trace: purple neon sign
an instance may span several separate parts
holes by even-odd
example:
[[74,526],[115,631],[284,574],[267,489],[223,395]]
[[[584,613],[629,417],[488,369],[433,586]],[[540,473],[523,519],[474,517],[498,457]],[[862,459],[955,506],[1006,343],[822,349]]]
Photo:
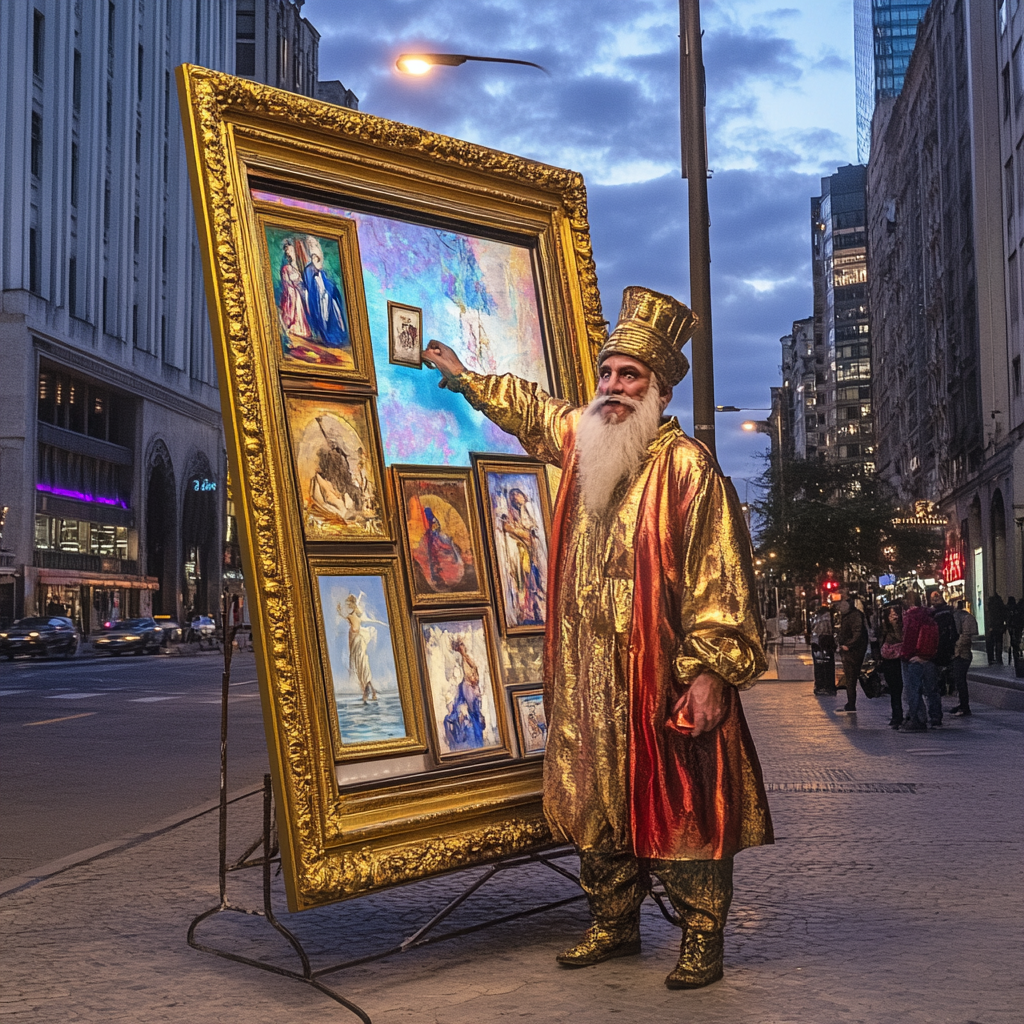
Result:
[[89,502],[128,509],[128,505],[123,499],[98,496],[94,496],[90,494],[68,489],[60,488],[40,483],[36,484],[36,491],[51,494],[55,496],[75,499],[81,501]]

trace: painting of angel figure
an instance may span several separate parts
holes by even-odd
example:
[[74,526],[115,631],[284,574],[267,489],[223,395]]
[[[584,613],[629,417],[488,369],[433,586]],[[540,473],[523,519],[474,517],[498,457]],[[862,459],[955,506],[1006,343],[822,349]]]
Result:
[[302,508],[303,527],[308,540],[367,540],[390,539],[386,518],[381,510],[380,484],[383,477],[373,413],[368,399],[314,398],[290,394],[285,399],[293,459]]
[[338,237],[328,237],[267,223],[264,227],[272,273],[273,292],[283,353],[286,359],[318,365],[352,368],[354,364],[339,242]]
[[510,692],[518,743],[521,756],[526,757],[542,754],[545,750],[548,730],[544,708],[542,688],[538,685],[527,689]]
[[472,753],[492,753],[507,750],[496,700],[489,612],[481,612],[462,619],[420,619],[420,641],[425,665],[430,711],[441,760]]
[[394,466],[395,485],[401,515],[403,540],[409,566],[414,605],[423,606],[459,603],[477,603],[487,600],[486,575],[483,566],[483,550],[470,469]]
[[529,462],[500,461],[474,456],[483,496],[496,584],[499,591],[499,608],[505,633],[542,630],[546,622],[547,604],[548,539],[551,520],[550,506],[543,467]]
[[393,640],[382,578],[377,575],[356,576],[323,574],[317,577],[324,638],[327,652],[329,679],[333,689],[342,746],[402,739],[408,734],[398,681]]

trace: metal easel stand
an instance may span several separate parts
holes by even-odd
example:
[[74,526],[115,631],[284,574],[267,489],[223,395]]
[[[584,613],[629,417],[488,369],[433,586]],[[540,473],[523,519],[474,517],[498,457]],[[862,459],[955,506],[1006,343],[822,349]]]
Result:
[[[488,865],[485,871],[418,930],[398,944],[379,952],[314,969],[300,939],[277,919],[272,906],[271,869],[273,864],[280,864],[279,844],[274,823],[272,790],[269,774],[264,777],[262,834],[255,839],[238,859],[229,864],[227,857],[227,727],[233,631],[227,624],[229,610],[224,602],[224,668],[222,677],[219,830],[219,903],[196,917],[189,926],[186,940],[192,948],[306,983],[342,1005],[366,1024],[372,1024],[371,1018],[358,1006],[322,982],[322,977],[359,965],[381,959],[425,945],[459,937],[485,928],[561,907],[586,898],[581,894],[512,913],[439,935],[430,934],[471,896],[493,878],[505,871],[533,864],[540,864],[578,884],[579,877],[554,862],[575,853],[573,848],[564,846],[541,852],[512,856]],[[199,942],[195,936],[197,928],[204,921],[225,911],[263,918],[288,941],[300,962],[301,972]],[[236,905],[229,900],[227,893],[228,873],[262,867],[263,907],[258,909]],[[661,912],[672,920],[660,899]],[[261,846],[263,852],[257,857],[252,856]]]

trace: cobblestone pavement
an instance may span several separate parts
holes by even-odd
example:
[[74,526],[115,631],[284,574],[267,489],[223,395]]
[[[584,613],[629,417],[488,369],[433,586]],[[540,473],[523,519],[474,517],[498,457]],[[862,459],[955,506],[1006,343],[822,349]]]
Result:
[[[377,1024],[484,1024],[491,1021],[752,1024],[1019,1024],[1024,997],[1021,861],[1024,820],[1021,797],[1023,715],[980,704],[971,718],[925,734],[899,734],[887,729],[888,701],[862,699],[856,716],[835,715],[840,700],[813,698],[810,682],[766,681],[743,696],[763,763],[779,841],[774,847],[746,851],[736,861],[736,896],[728,932],[725,981],[698,992],[669,992],[661,982],[675,960],[677,934],[650,902],[644,908],[644,953],[581,971],[558,970],[552,957],[575,940],[587,923],[581,903],[348,970],[332,977],[337,989],[363,1007]],[[14,1022],[255,1022],[287,1024],[356,1020],[350,1013],[304,984],[190,950],[184,940],[190,918],[216,902],[217,815],[210,813],[0,897],[0,1018]],[[318,964],[389,947],[409,935],[473,875],[467,873],[283,919],[303,938]],[[501,874],[453,917],[452,928],[525,905],[533,898],[573,895],[571,884],[541,867]],[[257,918],[222,915],[202,925],[202,939],[291,964],[285,948]],[[234,805],[229,840],[239,852],[259,828],[260,800],[252,796]],[[234,901],[256,905],[258,877],[231,879]],[[784,655],[778,676],[807,679],[805,659]]]

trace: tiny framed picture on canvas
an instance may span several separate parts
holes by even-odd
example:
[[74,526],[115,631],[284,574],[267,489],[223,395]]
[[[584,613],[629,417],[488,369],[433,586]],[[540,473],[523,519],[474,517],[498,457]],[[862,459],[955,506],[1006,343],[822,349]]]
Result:
[[546,746],[548,730],[543,699],[543,687],[538,684],[529,684],[513,687],[509,687],[508,691],[517,742],[520,756],[526,758],[543,756]]
[[388,301],[388,335],[389,361],[394,364],[420,369],[422,365],[423,314],[421,308]]

